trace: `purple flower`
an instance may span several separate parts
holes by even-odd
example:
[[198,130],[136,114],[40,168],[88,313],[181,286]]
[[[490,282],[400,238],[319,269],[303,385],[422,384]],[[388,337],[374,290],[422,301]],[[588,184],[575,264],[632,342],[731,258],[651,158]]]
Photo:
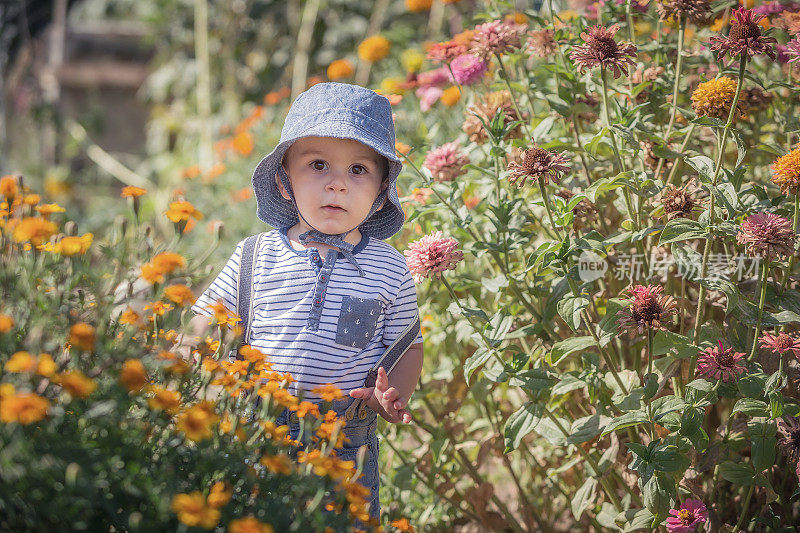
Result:
[[731,22],[731,27],[728,36],[715,35],[711,39],[711,49],[718,52],[721,60],[728,54],[731,60],[745,54],[749,57],[760,54],[768,55],[771,59],[776,60],[774,46],[777,42],[775,38],[763,36],[758,22],[765,16],[757,14],[750,10],[741,7],[733,12],[734,18]]
[[417,76],[416,81],[420,87],[427,86],[443,86],[452,82],[452,78],[447,67],[439,67],[439,68],[419,73]]
[[668,517],[666,521],[667,529],[669,533],[687,533],[694,530],[697,526],[706,522],[708,516],[708,512],[706,507],[702,501],[695,499],[687,499],[679,509],[670,509],[669,514],[673,516]]
[[732,348],[724,349],[721,341],[718,341],[718,346],[706,348],[700,355],[697,361],[697,373],[701,376],[716,379],[720,379],[724,382],[735,381],[746,369],[743,360],[745,357],[745,353],[735,352]]
[[463,166],[469,163],[469,159],[460,149],[459,145],[455,142],[449,142],[429,152],[424,161],[423,166],[430,171],[434,178],[440,181],[451,181],[456,177],[464,173]]
[[420,283],[424,278],[431,277],[441,278],[441,273],[446,270],[454,270],[456,266],[463,258],[463,252],[457,249],[459,244],[457,240],[451,237],[446,238],[440,230],[432,234],[423,236],[420,240],[409,243],[409,249],[404,251],[408,267],[415,282]]
[[480,58],[471,54],[462,54],[453,59],[450,65],[454,77],[457,82],[462,85],[471,85],[479,81],[487,71],[488,66],[487,62]]
[[579,72],[583,73],[586,70],[598,66],[611,69],[615,79],[623,74],[628,75],[628,66],[635,64],[637,49],[634,45],[624,42],[618,43],[614,40],[614,36],[619,29],[619,25],[615,24],[608,28],[600,25],[592,26],[580,35],[586,44],[575,46],[570,54],[570,58],[574,61]]

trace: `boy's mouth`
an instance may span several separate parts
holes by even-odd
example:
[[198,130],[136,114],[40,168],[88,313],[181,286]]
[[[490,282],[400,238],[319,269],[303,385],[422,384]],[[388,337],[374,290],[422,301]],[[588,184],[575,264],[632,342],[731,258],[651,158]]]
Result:
[[325,205],[321,208],[329,212],[335,213],[336,212],[342,212],[346,210],[337,205],[333,204],[327,204],[329,205]]

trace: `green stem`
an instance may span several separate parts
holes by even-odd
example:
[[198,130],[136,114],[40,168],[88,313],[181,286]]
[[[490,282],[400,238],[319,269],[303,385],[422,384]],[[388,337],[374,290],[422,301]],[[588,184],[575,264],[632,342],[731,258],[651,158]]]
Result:
[[[648,326],[647,333],[647,348],[648,366],[647,373],[645,376],[643,385],[646,385],[650,375],[652,373],[653,363],[652,345],[653,339],[652,331]],[[645,399],[648,419],[650,423],[650,440],[654,441],[656,436],[655,429],[655,424],[652,412],[652,405],[651,407],[652,396]]]
[[[679,150],[681,154],[684,152],[692,135],[694,132],[696,125],[695,123],[691,123],[687,132],[684,137],[682,144]],[[682,158],[677,158],[674,162],[673,166],[665,183],[671,183],[674,177],[677,173],[678,168],[682,162]]]
[[[668,144],[670,135],[674,124],[677,112],[677,105],[681,72],[683,60],[683,54],[686,20],[685,15],[681,15],[679,21],[677,57],[675,71],[675,78],[673,90],[673,95],[672,108],[670,120],[663,140]],[[660,158],[654,175],[657,179],[660,175],[665,159]]]
[[518,120],[522,121],[528,138],[535,142],[529,129],[527,121],[525,121],[518,105],[515,94],[510,84],[510,79],[506,68],[503,62],[501,54],[495,53],[495,56],[500,66],[505,83],[509,91],[512,103],[517,114]]
[[755,355],[757,348],[758,339],[761,327],[766,296],[767,280],[770,262],[770,258],[766,258],[763,264],[760,278],[761,288],[759,302],[759,306],[757,322],[754,335],[753,342],[750,353],[748,357],[748,361],[752,361]]
[[555,223],[553,218],[548,196],[544,185],[541,176],[537,181],[540,192],[544,202],[550,224],[557,233],[557,238],[561,241],[563,241],[563,236],[561,232]]
[[742,510],[736,525],[731,533],[738,533],[742,525],[748,510],[750,500],[754,491],[754,485],[750,485],[746,496],[743,505]]
[[784,276],[782,286],[784,290],[787,288],[788,282],[795,263],[796,245],[796,238],[798,225],[798,221],[800,218],[800,194],[795,193],[794,201],[793,224],[792,236],[793,234],[793,249],[795,252],[790,256],[789,264]]

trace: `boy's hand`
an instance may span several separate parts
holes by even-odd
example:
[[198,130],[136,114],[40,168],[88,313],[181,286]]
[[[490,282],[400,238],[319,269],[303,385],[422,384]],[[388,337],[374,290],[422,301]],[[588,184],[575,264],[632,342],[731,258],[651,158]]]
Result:
[[400,398],[398,390],[393,387],[389,387],[388,375],[383,367],[379,367],[375,387],[366,387],[354,389],[350,391],[350,397],[364,399],[367,405],[379,414],[390,423],[395,423],[402,422],[406,424],[411,422],[411,415],[405,408],[407,404],[407,399]]

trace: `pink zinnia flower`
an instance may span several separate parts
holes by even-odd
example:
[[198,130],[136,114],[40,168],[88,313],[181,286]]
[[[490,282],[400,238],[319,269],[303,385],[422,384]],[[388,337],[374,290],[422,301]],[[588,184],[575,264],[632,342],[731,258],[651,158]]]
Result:
[[419,87],[428,86],[443,86],[452,83],[452,77],[447,67],[441,67],[434,69],[417,74],[416,81]]
[[700,376],[716,379],[720,379],[724,382],[735,380],[746,371],[745,363],[741,360],[745,358],[745,353],[734,352],[733,348],[724,349],[721,341],[718,341],[718,346],[706,348],[700,355],[697,362],[697,372]]
[[794,357],[800,358],[800,340],[781,331],[777,336],[765,333],[759,338],[760,346],[770,349],[773,353],[782,354],[786,352],[791,352]]
[[695,529],[697,526],[706,522],[708,516],[708,512],[706,507],[702,501],[695,499],[688,499],[681,505],[680,509],[672,509],[668,512],[671,516],[667,518],[666,523],[669,533],[687,533]]
[[488,68],[487,62],[480,58],[471,54],[462,54],[453,59],[450,66],[453,75],[456,81],[462,85],[471,85],[479,81],[485,74]]
[[427,85],[417,89],[415,92],[420,101],[420,107],[421,111],[428,111],[432,105],[435,104],[443,93],[443,89],[439,87]]
[[758,212],[750,215],[741,225],[737,238],[738,244],[745,244],[747,253],[752,256],[759,255],[768,259],[773,259],[780,255],[789,256],[793,255],[795,246],[795,237],[790,220],[776,214],[767,212]]
[[744,54],[750,57],[760,54],[764,54],[775,60],[775,53],[774,46],[777,42],[775,38],[763,36],[758,22],[765,17],[741,6],[733,12],[734,18],[731,22],[731,27],[728,36],[716,35],[711,38],[711,49],[718,52],[721,60],[728,54],[731,60]]
[[800,60],[800,35],[799,35],[789,41],[785,47],[779,47],[779,51],[782,50],[787,59],[785,60],[790,63],[794,63]]
[[618,312],[616,317],[619,327],[631,331],[635,329],[641,334],[646,328],[665,329],[661,323],[677,312],[677,305],[675,299],[671,296],[662,294],[664,287],[657,285],[635,285],[623,291],[634,298],[632,303]]
[[517,186],[519,188],[523,187],[528,178],[532,178],[533,183],[541,179],[545,186],[551,178],[555,183],[559,183],[562,174],[570,170],[569,161],[562,153],[542,149],[535,144],[530,148],[525,150],[521,164],[515,161],[510,162],[507,168],[510,172],[508,179],[510,183],[514,184],[522,177],[521,181]]
[[426,58],[434,62],[447,62],[451,61],[456,57],[467,52],[467,47],[465,44],[452,40],[433,44],[428,50]]
[[409,196],[412,200],[424,205],[426,204],[429,197],[433,194],[433,190],[429,188],[414,188]]
[[456,177],[464,173],[463,167],[470,162],[468,157],[461,151],[459,145],[455,142],[450,142],[430,151],[426,156],[423,166],[430,171],[434,178],[440,181],[451,181]]
[[525,31],[527,27],[526,25],[517,24],[511,21],[496,20],[479,25],[475,27],[470,48],[471,53],[482,58],[487,59],[494,54],[501,55],[508,52],[512,52],[521,47],[521,36]]
[[423,236],[420,240],[410,243],[409,248],[404,251],[408,267],[416,283],[420,283],[424,278],[431,277],[441,278],[441,273],[446,270],[454,270],[456,266],[463,258],[463,252],[457,249],[459,243],[452,237],[445,238],[440,230],[432,234]]
[[581,33],[581,37],[586,44],[575,46],[570,54],[570,58],[574,61],[579,72],[583,73],[587,69],[597,66],[612,69],[615,80],[622,74],[628,75],[628,65],[634,65],[637,51],[636,46],[626,42],[617,43],[613,37],[619,29],[619,25],[615,24],[607,28],[600,25],[596,25]]

